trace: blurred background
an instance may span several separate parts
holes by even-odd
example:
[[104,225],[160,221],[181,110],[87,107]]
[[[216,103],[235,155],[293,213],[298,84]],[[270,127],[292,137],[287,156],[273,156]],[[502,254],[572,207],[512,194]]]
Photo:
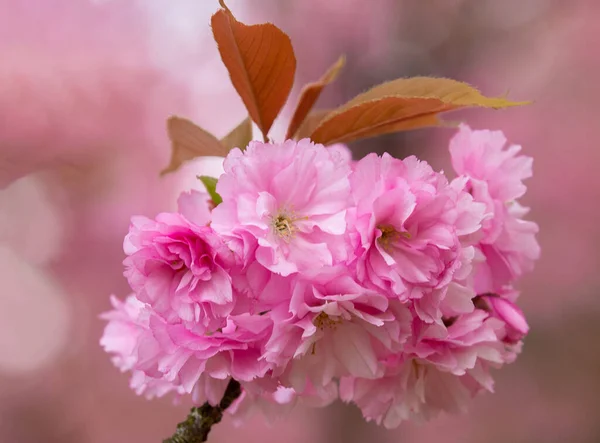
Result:
[[[210,35],[209,17],[218,7],[218,0],[0,0],[0,442],[14,443],[150,443],[169,436],[190,405],[173,405],[171,397],[147,402],[128,389],[128,375],[119,373],[97,344],[104,325],[97,316],[109,308],[109,294],[127,295],[127,286],[122,274],[122,242],[131,215],[173,210],[178,192],[190,187],[201,164],[190,165],[174,175],[160,179],[157,172],[167,164],[170,152],[164,121],[171,113],[188,117],[220,137],[245,117],[244,107],[232,88]],[[478,398],[465,416],[444,416],[425,425],[406,424],[392,432],[364,422],[355,408],[338,403],[324,410],[296,410],[289,418],[268,427],[259,416],[240,429],[227,419],[213,431],[210,442],[287,443],[429,442],[439,438],[446,443],[600,443],[600,272],[599,175],[597,165],[600,159],[598,114],[600,65],[600,2],[593,0],[252,0],[227,1],[239,19],[248,23],[273,21],[291,36],[299,63],[291,105],[303,84],[316,79],[344,52],[348,64],[337,82],[326,90],[318,106],[332,107],[379,82],[409,75],[447,76],[475,84],[487,95],[508,94],[514,100],[534,100],[531,106],[503,111],[468,111],[451,115],[477,128],[503,129],[511,142],[523,145],[524,153],[534,157],[534,171],[525,200],[541,229],[542,258],[533,273],[521,282],[521,302],[532,327],[520,360],[497,373],[496,394]],[[373,150],[399,156],[418,154],[439,169],[449,167],[447,145],[452,129],[425,129],[352,144],[355,159]],[[282,122],[273,131],[276,139],[285,133]],[[293,110],[288,106],[281,117],[284,121]]]

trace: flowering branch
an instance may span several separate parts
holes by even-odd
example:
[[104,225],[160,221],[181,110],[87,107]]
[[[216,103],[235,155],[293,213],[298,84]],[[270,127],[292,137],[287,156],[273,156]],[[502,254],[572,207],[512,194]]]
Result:
[[109,323],[100,342],[121,370],[133,371],[135,390],[152,398],[193,385],[202,399],[223,391],[224,374],[231,379],[219,404],[194,407],[166,443],[205,443],[212,428],[241,393],[240,379],[252,395],[243,402],[271,405],[271,411],[303,401],[324,406],[339,398],[357,405],[365,417],[391,429],[410,419],[422,420],[436,415],[445,405],[462,409],[468,396],[493,387],[489,369],[514,360],[530,327],[515,302],[519,294],[513,285],[518,277],[531,270],[540,253],[536,224],[522,218],[529,211],[517,201],[527,191],[523,181],[532,175],[532,159],[519,153],[521,146],[508,145],[501,131],[474,131],[462,124],[448,147],[456,178],[450,179],[413,156],[402,159],[373,153],[355,162],[343,143],[393,132],[445,124],[437,114],[474,106],[499,109],[525,103],[486,97],[469,85],[449,79],[423,77],[398,79],[374,87],[332,111],[310,111],[321,91],[336,75],[342,63],[335,64],[321,80],[305,86],[284,143],[252,141],[252,121],[259,127],[265,140],[291,89],[297,62],[288,36],[271,24],[249,25],[238,22],[222,0],[220,10],[212,16],[211,25],[221,57],[249,116],[221,140],[188,120],[173,116],[166,123],[173,147],[171,162],[162,174],[177,170],[183,162],[204,156],[223,156],[222,168],[211,176],[199,176],[208,193],[193,190],[180,195],[177,212],[162,212],[155,219],[133,216],[125,242],[125,275],[133,291],[124,302],[112,297],[113,310],[103,315]]
[[212,426],[220,422],[223,416],[223,412],[241,395],[241,386],[236,380],[231,379],[219,404],[215,406],[210,405],[207,401],[201,407],[193,407],[190,411],[186,420],[178,424],[176,432],[170,438],[163,440],[163,443],[200,443],[206,441]]

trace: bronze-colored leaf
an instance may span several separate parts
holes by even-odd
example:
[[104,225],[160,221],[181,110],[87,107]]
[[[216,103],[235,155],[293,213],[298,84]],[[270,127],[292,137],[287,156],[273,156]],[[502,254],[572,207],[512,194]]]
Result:
[[373,127],[372,130],[362,133],[361,138],[373,137],[379,135],[386,134],[419,128],[439,126],[449,126],[446,122],[441,120],[438,114],[428,114],[421,116],[412,118],[408,120],[402,120],[390,124]]
[[265,139],[275,119],[285,102],[292,87],[296,66],[296,60],[290,39],[285,33],[272,24],[246,25],[236,20],[224,3],[220,0],[222,8],[211,17],[212,31],[222,59],[229,73],[232,83],[245,105],[252,120],[257,124]]
[[188,120],[180,117],[172,116],[167,121],[167,129],[169,137],[172,143],[172,150],[171,159],[169,165],[161,172],[161,176],[174,171],[178,169],[183,162],[202,156],[226,156],[229,150],[222,145],[216,137]]
[[251,119],[247,117],[237,126],[228,134],[219,141],[228,151],[234,148],[239,148],[243,150],[249,143],[252,139],[252,124]]
[[305,138],[309,138],[310,136],[319,125],[322,120],[329,114],[333,111],[330,109],[325,110],[314,110],[310,112],[296,132],[293,139],[299,140]]
[[309,137],[315,142],[329,144],[340,142],[347,142],[362,138],[403,130],[413,129],[439,123],[436,116],[440,113],[472,106],[497,109],[527,104],[529,102],[513,102],[503,98],[489,98],[484,96],[476,89],[467,84],[453,80],[441,78],[415,77],[416,78],[400,79],[381,84],[358,96],[332,112],[324,118]]
[[291,120],[286,134],[285,139],[290,139],[295,135],[319,97],[324,87],[334,81],[345,64],[345,57],[341,56],[318,81],[305,85],[300,94],[299,100]]

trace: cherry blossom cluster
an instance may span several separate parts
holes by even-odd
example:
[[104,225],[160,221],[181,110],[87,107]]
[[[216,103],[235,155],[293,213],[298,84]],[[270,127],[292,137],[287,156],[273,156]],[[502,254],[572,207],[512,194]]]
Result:
[[154,219],[134,217],[124,244],[126,277],[133,292],[123,302],[113,297],[114,310],[104,315],[108,322],[101,343],[121,370],[131,372],[131,387],[148,398],[169,393],[192,394],[195,402],[218,404],[230,379],[239,381],[244,392],[229,411],[238,415],[257,407],[270,417],[300,403],[323,407],[338,398],[357,405],[365,417],[392,429],[405,420],[426,419],[441,411],[461,411],[475,394],[494,389],[489,370],[515,360],[529,326],[515,302],[519,294],[512,284],[531,269],[540,252],[536,238],[537,224],[523,219],[528,210],[517,202],[526,190],[523,180],[531,176],[532,159],[519,154],[520,146],[507,146],[502,132],[474,131],[463,125],[449,144],[455,176],[452,180],[415,157],[400,159],[372,154],[354,162],[344,146],[323,147],[306,139],[279,143],[252,142],[243,150],[233,149],[225,159],[216,190],[222,201],[216,205],[206,192],[192,191],[180,195],[178,213],[161,213]]

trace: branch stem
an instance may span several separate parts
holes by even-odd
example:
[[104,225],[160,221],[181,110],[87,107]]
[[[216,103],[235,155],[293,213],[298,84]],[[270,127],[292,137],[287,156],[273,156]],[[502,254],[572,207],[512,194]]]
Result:
[[236,380],[231,379],[219,404],[214,406],[206,402],[199,407],[193,407],[185,420],[177,425],[177,429],[174,434],[170,438],[163,440],[163,443],[199,443],[206,442],[207,438],[212,426],[220,422],[223,416],[223,412],[241,395],[241,386]]

